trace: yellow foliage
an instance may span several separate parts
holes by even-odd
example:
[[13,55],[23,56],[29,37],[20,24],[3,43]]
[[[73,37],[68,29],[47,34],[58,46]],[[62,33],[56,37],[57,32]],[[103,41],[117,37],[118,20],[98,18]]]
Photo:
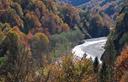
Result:
[[34,40],[40,41],[44,42],[45,45],[48,45],[49,44],[49,40],[47,36],[43,33],[36,33],[33,38],[34,38]]
[[99,26],[104,26],[104,21],[102,17],[100,15],[96,14],[95,16],[96,22]]
[[54,62],[56,63],[46,65],[46,66],[43,70],[42,72],[43,76],[48,77],[49,77],[49,78],[48,82],[89,82],[90,80],[96,82],[93,80],[96,80],[95,76],[93,72],[92,61],[89,59],[84,59],[80,61],[76,62],[73,61],[73,59],[72,55],[67,55],[69,56],[64,56],[59,59],[56,61]]
[[30,20],[34,21],[35,28],[37,25],[37,27],[41,27],[41,25],[40,21],[35,13],[36,12],[29,12],[26,14],[26,18],[27,16]]
[[125,14],[126,13],[124,13],[120,14],[118,17],[117,15],[116,21],[117,19],[117,23],[121,23],[123,21]]
[[17,26],[21,27],[25,26],[23,24],[23,22],[19,16],[17,15],[13,16],[13,17],[15,20],[17,24]]
[[127,65],[128,59],[128,47],[127,46],[125,47],[124,48],[121,53],[120,56],[118,56],[115,62],[116,70],[116,71],[115,75],[118,80],[122,80],[119,82],[126,82],[128,81],[124,79],[126,79],[126,75],[128,75],[128,74],[124,74],[126,73],[128,72],[126,72],[128,68],[128,63]]
[[64,32],[70,31],[68,30],[70,29],[68,25],[69,24],[64,23],[63,25],[62,23],[62,28]]
[[5,35],[0,29],[0,43],[5,39]]
[[12,29],[8,32],[7,36],[10,38],[12,38],[12,37],[16,39],[17,41],[19,37],[17,33]]

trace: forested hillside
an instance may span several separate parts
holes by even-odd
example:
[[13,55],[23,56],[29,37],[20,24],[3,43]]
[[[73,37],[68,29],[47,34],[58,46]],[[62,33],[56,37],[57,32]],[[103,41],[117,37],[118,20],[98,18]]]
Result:
[[[106,82],[109,81],[109,82],[113,80],[113,81],[117,81],[116,80],[120,82],[127,82],[127,77],[128,77],[127,73],[128,69],[128,63],[127,65],[128,57],[127,59],[128,53],[127,55],[128,49],[127,51],[128,36],[127,37],[128,29],[128,11],[127,6],[124,6],[121,11],[116,20],[116,25],[115,27],[110,34],[107,42],[106,45],[105,49],[106,49],[101,59],[103,60],[103,64],[107,67],[103,67],[102,69],[106,70],[107,73],[105,74],[104,72],[103,75],[105,77],[107,76],[105,75],[110,76],[112,77],[103,78]],[[109,72],[110,71],[112,72]],[[115,77],[117,78],[114,78]]]
[[[77,0],[72,0],[71,3],[66,3],[61,0],[4,0],[0,0],[0,82],[127,82],[128,72],[128,63],[127,65],[128,57],[128,50],[127,46],[128,38],[127,33],[128,35],[128,9],[126,4],[127,0],[123,1],[118,5],[116,4],[108,5],[111,1],[102,2],[102,6],[95,7],[99,9],[95,9],[94,7],[86,7],[89,5],[77,7],[72,5],[76,5],[80,4],[85,3]],[[98,38],[101,37],[109,37],[105,47],[105,51],[101,59],[102,63],[100,63],[97,57],[93,60],[90,58],[86,58],[87,54],[85,52],[83,59],[75,59],[74,54],[71,50],[74,46],[79,45],[87,42],[84,40],[94,38]],[[96,1],[99,3],[102,1]],[[118,10],[114,10],[117,8]],[[113,11],[113,13],[109,12]]]
[[[42,69],[42,73],[44,68],[45,67],[49,64],[54,63],[58,57],[67,52],[69,52],[73,44],[78,42],[79,41],[84,38],[83,33],[80,32],[78,25],[80,18],[79,14],[80,10],[68,4],[60,4],[55,1],[51,0],[0,0],[0,80],[3,82],[40,82],[38,81],[45,82],[40,80],[42,80],[42,79],[46,80],[46,78],[38,71]],[[36,72],[40,74],[42,76],[39,76]]]
[[71,4],[75,6],[77,6],[90,1],[91,0],[78,0],[80,1],[76,0],[58,0],[58,1]]
[[[78,42],[80,40],[75,40],[76,38],[75,34],[79,36],[80,36],[79,39],[83,39],[83,35],[80,31],[78,26],[78,22],[80,21],[79,11],[80,10],[68,4],[59,4],[55,1],[50,0],[46,1],[48,0],[1,0],[0,3],[0,26],[1,32],[5,38],[3,40],[1,43],[2,49],[4,46],[7,47],[6,45],[3,45],[3,42],[6,42],[7,35],[11,32],[20,37],[19,41],[20,40],[24,46],[31,49],[31,40],[40,41],[47,41],[48,44],[49,42],[49,48],[48,48],[51,52],[51,48],[54,47],[59,47],[55,45],[57,44],[55,43],[62,44],[63,44],[62,41],[65,40],[70,42],[74,40],[74,42]],[[64,34],[68,34],[69,38],[72,37],[71,41],[68,37],[65,38],[66,35]],[[62,46],[66,45],[70,45],[68,44],[65,44]],[[5,50],[1,50],[2,52]],[[33,38],[38,37],[35,39]],[[5,54],[0,54],[2,55],[6,54],[4,53]],[[71,33],[69,32],[70,30],[71,32]],[[63,50],[64,51],[67,49]],[[75,30],[76,29],[78,30]]]

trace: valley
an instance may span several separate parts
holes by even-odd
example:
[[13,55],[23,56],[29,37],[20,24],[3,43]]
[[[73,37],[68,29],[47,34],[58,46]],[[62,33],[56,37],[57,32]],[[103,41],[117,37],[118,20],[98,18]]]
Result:
[[127,82],[128,80],[128,0],[0,0],[0,82]]

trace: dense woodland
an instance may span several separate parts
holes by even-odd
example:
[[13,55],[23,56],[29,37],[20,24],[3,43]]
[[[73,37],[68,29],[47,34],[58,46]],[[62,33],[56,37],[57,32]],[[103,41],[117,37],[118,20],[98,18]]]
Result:
[[[111,21],[107,21],[105,18],[105,13],[101,12],[91,12],[87,10],[82,10],[81,8],[77,8],[69,4],[63,3],[59,3],[58,0],[0,0],[0,82],[128,82],[128,45],[127,47],[128,40],[128,10],[127,5],[121,5],[121,9],[117,16],[115,20],[111,18]],[[89,38],[94,38],[98,37],[107,36],[108,34],[108,40],[105,47],[105,51],[101,59],[103,64],[99,64],[97,56],[93,62],[91,58],[90,59],[82,58],[81,60],[75,61],[73,59],[73,55],[71,52],[72,47],[80,43],[81,40]],[[112,23],[113,20],[117,22]]]

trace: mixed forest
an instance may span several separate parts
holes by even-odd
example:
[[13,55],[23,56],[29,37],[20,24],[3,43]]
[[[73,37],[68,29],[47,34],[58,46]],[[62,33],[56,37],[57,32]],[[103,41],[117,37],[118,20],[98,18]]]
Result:
[[[0,0],[0,82],[128,82],[128,5],[127,3],[120,6],[119,12],[116,13],[115,19],[110,19],[109,21],[105,18],[106,14],[102,11],[91,12],[83,8],[78,8],[70,4],[65,3],[61,3],[57,0]],[[71,53],[71,49],[75,46],[82,43],[81,41],[85,39],[92,38],[102,37],[104,36],[108,36],[108,40],[105,46],[105,51],[101,58],[103,64],[101,64],[96,56],[94,61],[85,57],[80,60],[74,61],[73,58],[73,53]]]

